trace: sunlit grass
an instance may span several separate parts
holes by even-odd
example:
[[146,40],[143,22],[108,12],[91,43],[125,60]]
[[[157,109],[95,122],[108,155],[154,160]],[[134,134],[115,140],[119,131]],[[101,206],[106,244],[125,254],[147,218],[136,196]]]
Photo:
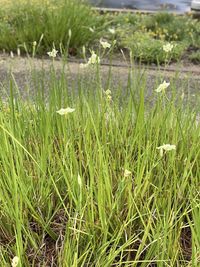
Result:
[[[85,71],[86,77],[79,75],[77,85],[71,86],[63,73],[57,77],[54,71],[49,74],[48,97],[45,91],[45,79],[35,77],[34,96],[23,99],[18,94],[12,76],[10,80],[10,97],[0,102],[0,138],[1,142],[0,159],[0,208],[0,261],[2,266],[9,265],[16,255],[20,260],[19,266],[63,266],[150,266],[154,263],[158,266],[199,266],[200,241],[199,236],[199,195],[200,127],[195,110],[184,105],[178,95],[170,90],[178,90],[172,80],[166,92],[153,92],[154,104],[148,107],[144,100],[149,85],[144,80],[137,82],[138,78],[130,69],[130,78],[127,82],[127,92],[120,85],[118,89],[110,83],[109,87],[103,87],[101,80],[105,82],[105,77],[101,77],[98,66]],[[174,149],[164,149],[160,154],[160,147],[170,143]]]

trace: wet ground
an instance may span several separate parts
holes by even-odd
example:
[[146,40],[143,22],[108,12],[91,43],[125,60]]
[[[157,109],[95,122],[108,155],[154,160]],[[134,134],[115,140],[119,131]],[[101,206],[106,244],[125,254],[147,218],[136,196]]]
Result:
[[190,11],[191,1],[192,0],[89,0],[93,5],[101,7],[114,8],[120,8],[137,9],[155,11],[161,11],[163,10],[177,12],[186,12]]

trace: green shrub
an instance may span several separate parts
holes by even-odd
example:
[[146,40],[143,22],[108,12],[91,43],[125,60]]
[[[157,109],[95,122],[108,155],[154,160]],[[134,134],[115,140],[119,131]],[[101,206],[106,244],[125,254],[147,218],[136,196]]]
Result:
[[135,14],[119,15],[112,16],[112,23],[116,25],[116,28],[121,28],[127,32],[132,33],[136,31],[149,32],[155,39],[159,39],[167,41],[181,41],[186,42],[190,45],[195,45],[199,46],[200,44],[199,37],[200,39],[200,22],[194,19],[189,16],[179,16],[167,13],[158,13],[154,15]]
[[175,44],[173,49],[171,53],[167,56],[166,52],[164,52],[163,47],[166,43],[165,41],[161,40],[155,39],[148,34],[150,33],[137,32],[125,40],[125,46],[131,49],[134,57],[142,62],[149,63],[160,63],[168,62],[172,60],[177,61],[181,56],[185,48],[186,47],[182,44],[177,45]]
[[190,44],[194,44],[195,41],[198,37],[200,33],[200,24],[198,21],[191,18],[187,16],[178,16],[167,13],[159,13],[153,16],[147,16],[144,20],[143,22],[147,30],[147,31],[154,32],[155,34],[155,38],[167,40],[165,41],[186,41]]

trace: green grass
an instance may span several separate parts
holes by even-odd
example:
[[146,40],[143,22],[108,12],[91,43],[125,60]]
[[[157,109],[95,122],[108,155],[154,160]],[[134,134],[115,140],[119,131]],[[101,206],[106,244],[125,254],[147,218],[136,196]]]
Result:
[[[0,32],[1,36],[0,43],[0,49],[4,49],[9,52],[12,51],[16,53],[18,47],[20,48],[22,53],[28,52],[28,53],[32,54],[33,46],[33,42],[37,41],[36,51],[38,55],[44,54],[51,49],[53,44],[54,44],[56,48],[65,52],[69,48],[70,53],[75,54],[77,53],[77,49],[88,44],[93,40],[100,36],[102,24],[102,18],[91,11],[91,9],[84,1],[72,0],[59,0],[57,1],[51,0],[47,3],[39,1],[31,2],[22,1],[22,2],[10,4],[6,9],[2,8],[0,15]],[[90,32],[90,28],[97,28],[94,32]],[[69,30],[72,33],[69,39]]]
[[191,55],[189,57],[192,62],[196,64],[199,64],[200,62],[200,51],[198,51],[191,53]]
[[[45,81],[34,76],[34,94],[32,88],[32,97],[20,98],[14,79],[10,77],[9,97],[0,102],[0,138],[1,142],[0,159],[0,219],[0,258],[1,266],[10,266],[11,259],[16,255],[20,258],[20,266],[67,266],[104,266],[198,266],[200,249],[199,229],[199,205],[200,129],[195,110],[183,104],[175,84],[172,80],[168,95],[152,93],[153,103],[149,107],[144,100],[149,85],[144,80],[140,81],[132,68],[127,85],[127,91],[123,91],[121,87],[117,88],[112,84],[102,89],[101,76],[97,68],[91,76],[79,77],[76,86],[70,88],[64,74],[56,78],[54,70],[49,75],[48,96],[45,92]],[[165,152],[162,158],[157,147],[167,143],[176,145],[176,150]],[[74,107],[76,111],[63,117],[56,112],[62,107]],[[112,101],[108,100],[104,90],[111,89]],[[129,170],[132,174],[124,176],[125,170]]]

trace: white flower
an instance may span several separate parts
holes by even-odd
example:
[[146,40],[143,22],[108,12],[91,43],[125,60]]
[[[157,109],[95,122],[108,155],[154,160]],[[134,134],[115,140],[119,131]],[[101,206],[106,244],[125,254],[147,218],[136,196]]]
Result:
[[89,58],[87,63],[83,64],[83,63],[80,64],[80,68],[85,69],[83,68],[87,68],[90,64],[91,65],[99,64],[100,63],[100,59],[99,56],[96,55],[94,51],[91,52],[91,57]]
[[68,107],[66,108],[61,108],[60,110],[56,111],[58,114],[63,115],[68,115],[66,114],[71,113],[75,111],[75,109]]
[[108,30],[111,34],[115,34],[115,29],[113,28],[109,28]]
[[176,145],[164,144],[163,145],[156,148],[161,151],[160,152],[161,158],[163,156],[163,152],[166,151],[176,150]]
[[51,52],[47,52],[47,53],[49,56],[50,57],[55,58],[58,52],[54,47]]
[[33,43],[34,48],[37,44],[37,42],[35,40]]
[[96,55],[94,51],[92,51],[92,54],[88,61],[89,66],[90,64],[94,65],[95,64],[99,64],[100,63],[100,59],[99,56]]
[[167,83],[165,80],[163,83],[159,85],[159,87],[155,90],[157,93],[162,92],[164,92],[166,88],[167,89],[169,87],[170,83]]
[[112,96],[111,95],[107,95],[106,99],[109,101],[111,101],[112,100]]
[[19,262],[19,257],[15,256],[12,260],[11,266],[13,267],[17,267],[17,266]]
[[85,63],[81,63],[80,66],[80,68],[85,69],[83,68],[87,68],[89,65],[93,65],[98,64],[100,63],[100,59],[99,56],[97,56],[93,50],[91,53],[91,57],[89,58],[87,63],[83,64]]
[[112,91],[111,93],[111,90],[107,89],[105,92],[106,95],[111,95]]
[[130,176],[132,173],[132,172],[126,169],[125,168],[124,175],[125,179],[126,178]]
[[169,43],[165,44],[167,45],[163,45],[163,50],[167,53],[171,52],[174,47],[174,45]]
[[100,43],[104,49],[112,47],[111,46],[111,44],[105,41],[105,42],[100,40]]

